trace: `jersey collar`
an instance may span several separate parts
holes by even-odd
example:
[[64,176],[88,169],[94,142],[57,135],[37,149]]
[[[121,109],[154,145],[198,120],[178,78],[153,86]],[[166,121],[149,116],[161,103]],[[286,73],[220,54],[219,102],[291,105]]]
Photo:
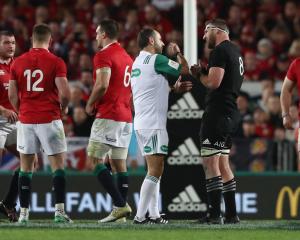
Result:
[[9,65],[11,63],[12,59],[12,58],[7,59],[9,60],[4,60],[0,59],[0,64],[4,64]]
[[120,44],[116,41],[114,42],[112,42],[108,44],[99,51],[101,51],[106,49],[110,46],[114,44]]
[[45,51],[49,52],[49,50],[44,48],[31,48],[30,51]]

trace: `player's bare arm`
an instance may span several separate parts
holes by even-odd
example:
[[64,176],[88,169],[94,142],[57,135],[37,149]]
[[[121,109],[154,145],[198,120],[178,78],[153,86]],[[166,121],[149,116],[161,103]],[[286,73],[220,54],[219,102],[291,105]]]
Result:
[[17,81],[15,80],[10,80],[9,83],[8,94],[9,100],[12,105],[16,111],[17,112],[19,112],[19,103],[18,90]]
[[87,114],[92,115],[93,115],[94,111],[94,105],[97,101],[103,97],[106,92],[108,88],[111,75],[111,68],[107,67],[103,67],[96,70],[96,79],[95,84],[92,91],[91,95],[88,101],[86,106],[86,110]]
[[291,104],[292,94],[294,88],[296,84],[296,83],[285,77],[282,87],[280,98],[282,113],[283,123],[284,127],[288,129],[292,129],[292,122],[291,118],[289,114],[289,109]]
[[207,75],[203,74],[205,71],[205,69],[201,66],[200,62],[197,64],[192,66],[191,69],[192,75],[197,79],[199,79],[202,84],[206,87],[210,89],[215,89],[219,87],[221,83],[225,72],[223,68],[217,67],[211,67],[209,70]]
[[69,86],[67,78],[63,77],[56,77],[55,79],[55,83],[59,93],[59,97],[62,111],[64,114],[67,114],[68,108],[67,109],[70,99],[70,95],[71,95]]

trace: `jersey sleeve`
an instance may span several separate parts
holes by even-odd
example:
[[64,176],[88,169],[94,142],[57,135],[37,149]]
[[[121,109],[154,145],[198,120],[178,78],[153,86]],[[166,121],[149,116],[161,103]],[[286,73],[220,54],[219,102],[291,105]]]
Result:
[[100,68],[107,67],[112,68],[112,62],[110,58],[110,57],[105,54],[101,53],[98,53],[94,58],[94,69],[96,70]]
[[288,79],[294,82],[298,81],[297,80],[296,71],[295,72],[296,68],[296,64],[297,66],[296,62],[298,61],[294,60],[289,67],[288,72],[287,70],[287,75],[286,75]]
[[56,74],[56,77],[66,77],[67,75],[67,70],[65,62],[60,58],[57,58]]
[[225,52],[223,48],[217,47],[211,53],[209,60],[209,67],[219,67],[225,69],[226,65],[226,56]]
[[156,72],[161,74],[165,74],[177,77],[180,75],[181,71],[181,64],[178,63],[158,53],[155,59],[154,66]]

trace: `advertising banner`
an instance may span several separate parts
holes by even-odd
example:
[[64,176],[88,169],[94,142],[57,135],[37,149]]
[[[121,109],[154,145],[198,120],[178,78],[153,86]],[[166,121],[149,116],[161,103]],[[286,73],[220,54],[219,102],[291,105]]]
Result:
[[[237,211],[241,219],[299,219],[300,195],[300,175],[265,175],[237,176],[237,192],[236,197]],[[81,174],[81,175],[72,175],[67,177],[66,209],[72,218],[77,219],[99,219],[105,217],[112,209],[112,201],[110,197],[103,189],[94,176]],[[159,205],[169,219],[195,219],[204,214],[207,209],[205,195],[201,187],[201,182],[190,181],[194,176],[185,177],[178,173],[177,176],[170,176],[174,179],[183,179],[177,184],[170,184],[168,188],[161,189],[162,200]],[[54,200],[52,194],[52,180],[51,176],[37,174],[33,176],[32,189],[32,194],[30,206],[31,210],[30,218],[52,218],[54,209]],[[133,210],[133,216],[136,212],[136,208],[138,203],[140,187],[144,177],[142,176],[131,176],[129,188],[128,201]],[[0,189],[0,196],[2,199],[7,190],[5,187],[9,181],[11,176],[7,175],[0,175],[1,188]],[[224,211],[224,204],[222,208]]]

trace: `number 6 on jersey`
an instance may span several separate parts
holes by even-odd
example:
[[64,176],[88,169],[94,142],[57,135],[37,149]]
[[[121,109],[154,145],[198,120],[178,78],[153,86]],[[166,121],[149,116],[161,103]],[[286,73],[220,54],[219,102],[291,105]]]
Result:
[[[44,76],[42,71],[39,69],[37,69],[32,72],[31,71],[30,69],[26,69],[24,72],[24,77],[28,78],[27,79],[27,91],[41,92],[45,90],[43,89],[45,88],[39,87],[36,86],[42,81]],[[38,78],[33,84],[32,83],[32,78]]]

